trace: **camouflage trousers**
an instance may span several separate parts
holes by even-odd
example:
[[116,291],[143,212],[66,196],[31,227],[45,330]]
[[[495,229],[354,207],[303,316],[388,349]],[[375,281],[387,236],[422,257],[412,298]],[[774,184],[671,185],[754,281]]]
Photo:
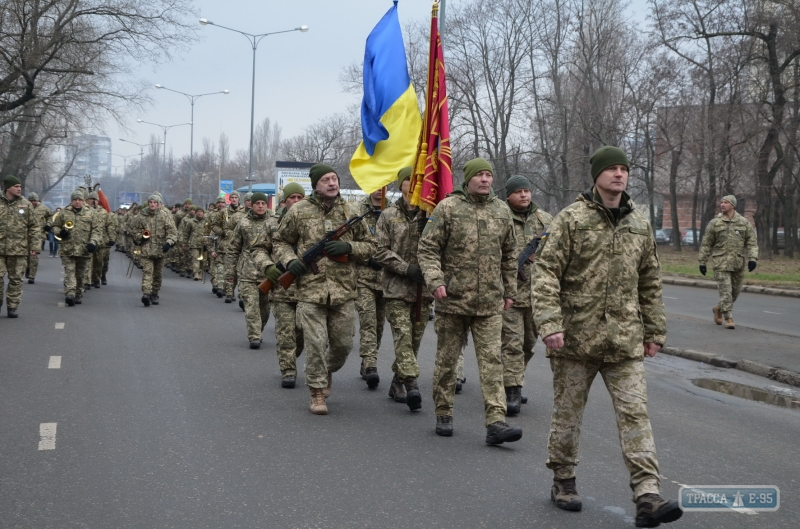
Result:
[[360,348],[359,354],[365,367],[377,367],[377,358],[382,339],[385,317],[385,299],[382,291],[378,291],[362,286],[358,286],[355,306],[359,316]]
[[107,246],[102,249],[103,258],[102,263],[101,278],[105,278],[109,268],[111,248]]
[[181,247],[180,254],[179,268],[180,270],[188,273],[192,271],[193,266],[192,259],[192,251],[187,247]]
[[212,286],[214,287],[218,286],[217,279],[217,259],[212,257],[209,251],[209,280]]
[[61,258],[64,271],[64,286],[65,296],[79,296],[83,294],[84,278],[91,261],[91,257],[80,257],[66,256],[62,255]]
[[226,296],[233,296],[237,286],[238,282],[238,275],[236,269],[235,263],[232,270],[225,268],[224,277],[226,278],[225,285],[225,292]]
[[646,406],[647,397],[644,365],[641,360],[631,360],[613,363],[596,360],[578,361],[561,358],[551,357],[550,362],[553,375],[554,401],[549,437],[547,467],[553,470],[555,478],[566,479],[574,476],[574,466],[578,464],[578,447],[583,414],[593,380],[599,372],[611,397],[614,409],[624,461],[630,474],[630,486],[634,494],[634,499],[645,493],[658,493],[660,485],[659,472],[654,440]]
[[298,302],[296,315],[298,325],[302,331],[307,353],[304,372],[307,386],[314,388],[325,388],[327,384],[327,374],[338,371],[344,364],[352,349],[355,330],[355,309],[353,300],[339,305],[327,305],[304,302]]
[[38,270],[39,260],[39,251],[32,255],[29,254],[27,258],[26,271],[26,277],[31,279],[35,279]]
[[164,257],[155,258],[151,257],[141,257],[142,271],[142,292],[145,294],[151,294],[158,295],[162,284],[162,278],[164,262]]
[[8,308],[16,309],[19,305],[21,301],[22,291],[22,277],[25,270],[27,259],[25,256],[0,256],[0,307],[3,304],[5,283],[5,275],[8,274],[8,286],[5,292],[5,299]]
[[268,321],[270,312],[270,304],[268,296],[262,293],[257,287],[258,283],[247,281],[243,281],[239,283],[239,291],[244,304],[245,317],[247,329],[248,341],[257,341],[261,339],[263,330]]
[[391,369],[401,380],[410,377],[419,378],[419,370],[417,358],[421,342],[428,320],[427,316],[431,305],[431,301],[423,301],[421,311],[423,315],[420,323],[415,323],[415,303],[411,303],[398,299],[387,299],[385,305],[385,313],[391,329],[394,341],[395,359]]
[[296,358],[302,353],[304,346],[303,333],[298,326],[296,311],[297,311],[297,302],[272,301],[272,306],[275,320],[276,348],[281,374],[296,376],[297,372],[296,365]]
[[202,249],[198,248],[192,248],[189,250],[190,254],[191,270],[194,275],[200,276],[203,270],[204,263],[205,262],[197,259],[202,256]]
[[467,333],[471,330],[475,348],[479,371],[479,380],[483,396],[487,426],[492,423],[505,420],[506,408],[506,401],[503,383],[503,368],[501,353],[502,316],[499,314],[491,316],[469,316],[437,312],[435,319],[435,328],[437,335],[437,350],[433,381],[433,399],[436,407],[435,412],[437,416],[453,415],[456,379],[456,367]]
[[730,271],[714,270],[714,277],[718,284],[719,298],[719,307],[725,318],[731,317],[731,313],[733,309],[733,305],[739,296],[742,286],[744,274],[744,268],[737,271]]
[[523,386],[525,371],[532,356],[537,334],[533,316],[532,308],[528,307],[514,308],[513,306],[508,310],[503,311],[502,344],[503,378],[505,387]]
[[103,269],[109,250],[107,246],[97,247],[91,258],[91,283],[100,282],[101,278],[104,274]]
[[224,258],[222,254],[218,254],[218,256],[215,260],[215,278],[217,282],[216,284],[218,288],[225,289],[225,280],[224,269],[225,271],[224,262]]

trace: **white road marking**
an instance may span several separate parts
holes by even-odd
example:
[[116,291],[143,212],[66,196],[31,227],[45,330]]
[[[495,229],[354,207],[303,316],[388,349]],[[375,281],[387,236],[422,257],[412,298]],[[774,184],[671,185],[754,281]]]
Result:
[[65,323],[63,322],[59,322],[55,323],[55,329],[58,330],[64,329],[65,325]]
[[55,448],[56,435],[57,423],[40,423],[40,439],[38,447],[38,450],[54,450]]
[[675,297],[663,296],[665,299],[677,300],[678,298]]
[[49,359],[48,368],[51,369],[60,369],[61,367],[61,361],[62,357],[60,356],[51,356]]
[[57,305],[60,309],[61,308],[65,307],[65,303],[63,302],[58,302]]
[[776,315],[780,315],[781,313],[774,312],[768,311],[762,311],[765,313]]

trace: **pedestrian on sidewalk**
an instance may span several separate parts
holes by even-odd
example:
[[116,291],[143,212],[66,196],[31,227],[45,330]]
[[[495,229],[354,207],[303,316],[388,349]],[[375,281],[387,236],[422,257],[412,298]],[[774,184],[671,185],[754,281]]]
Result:
[[745,257],[748,262],[748,271],[753,272],[757,266],[758,250],[755,232],[749,221],[735,210],[737,203],[735,195],[727,195],[720,200],[720,213],[710,221],[706,228],[699,254],[699,270],[705,276],[707,272],[706,263],[711,255],[715,279],[718,285],[719,303],[713,308],[714,320],[717,325],[725,324],[726,329],[734,329],[735,325],[732,316],[733,305],[737,299],[743,283]]
[[589,158],[594,185],[558,214],[549,226],[548,235],[536,257],[533,296],[535,325],[544,339],[553,374],[554,399],[549,438],[547,467],[555,473],[550,497],[559,509],[579,512],[583,505],[577,491],[575,474],[582,417],[592,383],[598,373],[602,376],[614,407],[624,461],[630,474],[630,485],[636,505],[636,527],[651,527],[677,520],[683,514],[676,502],[662,499],[659,494],[660,480],[654,440],[646,405],[647,399],[644,356],[655,356],[666,340],[666,321],[656,244],[650,223],[626,192],[630,165],[624,150],[604,145]]

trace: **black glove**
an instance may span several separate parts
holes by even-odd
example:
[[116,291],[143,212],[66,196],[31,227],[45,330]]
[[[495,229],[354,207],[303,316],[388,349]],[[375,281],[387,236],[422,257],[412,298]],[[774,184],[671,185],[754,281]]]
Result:
[[279,279],[282,274],[280,270],[278,269],[276,265],[270,265],[265,269],[266,278],[270,280],[273,284],[277,284]]
[[707,268],[706,265],[700,265],[699,268],[700,271],[703,276],[705,276],[707,272]]
[[418,231],[421,234],[424,230],[424,229],[428,222],[428,218],[425,216],[421,217],[416,220]]
[[752,260],[748,262],[748,268],[749,272],[753,272],[756,268],[757,266],[757,262],[753,260]]
[[70,235],[70,231],[63,228],[60,231],[60,233],[59,237],[60,237],[62,241],[69,239]]
[[94,253],[94,252],[96,248],[95,244],[94,244],[90,242],[86,245],[86,249],[88,253]]
[[48,225],[45,225],[43,228],[44,231],[46,232],[50,232],[52,229],[52,227]]
[[369,258],[367,265],[374,270],[379,271],[382,269],[382,266],[376,262],[373,258]]
[[286,267],[287,271],[291,273],[296,277],[298,277],[306,273],[307,273],[308,269],[302,261],[298,259],[293,259],[295,260],[290,261]]
[[162,249],[163,253],[167,253],[172,247],[173,245],[167,242],[162,246]]
[[407,270],[406,275],[417,283],[424,284],[424,277],[421,268],[415,264],[409,265]]
[[113,247],[115,245],[115,241],[110,241],[108,244],[109,247]]
[[335,257],[350,254],[352,249],[350,244],[344,241],[337,240],[325,243],[324,250],[329,256]]

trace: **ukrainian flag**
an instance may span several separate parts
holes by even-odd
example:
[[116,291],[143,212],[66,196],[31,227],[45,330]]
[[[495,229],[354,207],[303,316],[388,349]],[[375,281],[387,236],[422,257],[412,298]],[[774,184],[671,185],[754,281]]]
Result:
[[363,140],[350,161],[350,171],[355,181],[365,192],[370,193],[396,180],[398,170],[414,164],[422,122],[415,92],[408,73],[402,33],[395,4],[375,27],[367,39],[363,69],[364,93],[361,110]]

